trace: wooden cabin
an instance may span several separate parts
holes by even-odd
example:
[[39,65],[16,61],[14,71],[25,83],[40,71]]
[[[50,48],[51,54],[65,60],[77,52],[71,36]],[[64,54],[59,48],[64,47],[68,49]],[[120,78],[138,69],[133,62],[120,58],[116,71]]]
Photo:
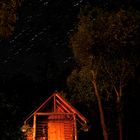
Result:
[[58,93],[54,93],[43,103],[24,121],[24,126],[23,124],[22,130],[26,136],[26,140],[77,140],[77,125],[82,127],[83,126],[87,123],[87,119],[79,112],[72,106]]

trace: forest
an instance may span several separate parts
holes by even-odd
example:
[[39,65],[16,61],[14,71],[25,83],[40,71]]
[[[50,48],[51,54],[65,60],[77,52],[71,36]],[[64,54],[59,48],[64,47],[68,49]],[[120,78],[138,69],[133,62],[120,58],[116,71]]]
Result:
[[1,0],[0,3],[0,125],[0,140],[25,140],[21,131],[21,127],[26,116],[39,105],[55,91],[59,91],[65,99],[69,102],[83,114],[89,120],[88,125],[88,132],[78,130],[78,140],[90,140],[94,139],[101,140],[140,140],[140,113],[139,109],[140,103],[140,88],[140,65],[139,60],[140,32],[140,13],[139,8],[140,2],[137,0],[116,0],[112,1],[106,0],[96,0],[92,1],[88,0],[40,0],[36,1],[30,0]]

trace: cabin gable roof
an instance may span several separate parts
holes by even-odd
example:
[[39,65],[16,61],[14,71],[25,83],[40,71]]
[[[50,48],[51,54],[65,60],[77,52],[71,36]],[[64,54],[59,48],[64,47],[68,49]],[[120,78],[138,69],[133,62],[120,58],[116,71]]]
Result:
[[29,119],[33,117],[34,114],[39,113],[47,112],[48,113],[67,113],[76,115],[76,120],[82,125],[86,123],[87,121],[87,119],[76,109],[71,105],[57,92],[54,93],[46,100],[28,117],[27,118],[24,122],[26,123]]

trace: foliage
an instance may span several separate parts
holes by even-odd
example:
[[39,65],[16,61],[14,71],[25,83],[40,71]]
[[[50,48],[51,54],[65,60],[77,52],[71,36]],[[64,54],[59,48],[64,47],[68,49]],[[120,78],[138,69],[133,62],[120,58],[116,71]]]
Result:
[[[133,9],[118,9],[113,11],[109,11],[105,9],[99,7],[95,7],[90,10],[88,6],[83,10],[82,8],[77,24],[76,29],[70,37],[70,46],[73,50],[74,56],[77,63],[77,68],[74,69],[71,74],[68,78],[68,85],[74,95],[72,96],[75,98],[82,98],[76,101],[86,100],[91,101],[95,101],[91,96],[93,92],[91,82],[93,77],[96,80],[97,86],[104,105],[104,109],[108,102],[113,101],[116,103],[116,98],[119,93],[119,109],[122,104],[121,96],[123,96],[123,87],[127,85],[128,80],[134,75],[135,69],[139,64],[138,58],[138,54],[136,50],[138,50],[139,42],[139,18],[140,20],[139,12]],[[90,75],[91,71],[93,71],[95,75]],[[105,110],[105,114],[109,114],[107,110]],[[84,71],[86,67],[86,72]]]
[[16,21],[17,15],[17,11],[21,3],[21,1],[19,0],[1,0],[0,3],[0,37],[5,38],[7,38],[11,36],[14,30],[14,28]]
[[79,64],[83,65],[87,65],[89,58],[89,54],[90,48],[92,44],[92,32],[90,31],[92,28],[92,23],[89,21],[91,21],[90,16],[83,15],[85,16],[78,17],[80,18],[79,20],[76,34],[73,34],[71,38],[70,39],[70,46],[73,50],[75,59],[76,59],[76,62],[77,60]]
[[[127,10],[119,9],[121,10],[111,12],[101,8],[96,7],[89,11],[87,7],[80,13],[75,31],[70,37],[70,46],[73,50],[74,56],[78,66],[77,70],[74,70],[71,74],[71,80],[76,86],[78,83],[75,77],[77,77],[79,73],[80,80],[82,81],[82,77],[80,75],[79,71],[86,68],[91,69],[98,71],[97,77],[98,83],[102,84],[102,87],[105,88],[105,82],[108,87],[111,83],[106,83],[107,79],[111,77],[107,74],[111,72],[113,77],[116,82],[121,78],[126,83],[127,77],[133,74],[134,70],[138,63],[138,55],[136,50],[138,50],[139,40],[138,41],[139,35],[138,31],[139,29],[139,25],[138,21],[139,19],[138,12],[131,9]],[[100,89],[102,89],[101,86],[100,84]],[[70,80],[67,81],[70,83]],[[88,80],[88,75],[87,78]]]
[[82,104],[80,105],[84,104],[87,108],[90,108],[91,104],[91,102],[95,99],[94,96],[93,91],[92,84],[90,80],[90,74],[87,68],[85,67],[81,68],[83,69],[78,70],[76,69],[72,71],[71,76],[68,77],[67,82],[70,92],[74,93],[71,96],[71,101],[72,103],[74,98],[74,104]]

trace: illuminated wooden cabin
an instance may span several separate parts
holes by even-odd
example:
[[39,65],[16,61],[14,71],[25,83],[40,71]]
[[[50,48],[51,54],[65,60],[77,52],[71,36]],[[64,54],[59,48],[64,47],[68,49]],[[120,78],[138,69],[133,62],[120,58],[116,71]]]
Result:
[[57,93],[54,93],[40,106],[24,121],[24,124],[22,128],[22,131],[26,133],[23,134],[26,134],[26,140],[77,140],[77,125],[82,127],[83,126],[87,123],[87,119],[81,114],[73,107],[63,98]]

